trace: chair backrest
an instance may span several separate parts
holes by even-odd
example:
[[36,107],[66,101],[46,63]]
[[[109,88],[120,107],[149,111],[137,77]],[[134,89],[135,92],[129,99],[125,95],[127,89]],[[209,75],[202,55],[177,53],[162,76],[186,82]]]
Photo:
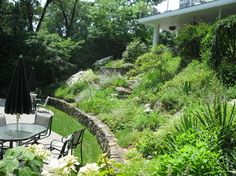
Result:
[[49,135],[51,134],[51,130],[52,120],[53,115],[50,113],[45,112],[43,113],[37,112],[35,116],[35,122],[33,123],[44,126],[49,130]]
[[73,148],[74,150],[80,143],[82,146],[83,137],[85,129],[85,128],[77,131],[76,131],[73,133],[65,140],[60,152],[58,159],[62,157],[67,155],[69,152],[70,150],[72,155]]
[[82,143],[83,139],[83,135],[84,135],[85,128],[82,129],[74,132],[71,139],[71,144],[70,145],[71,149],[75,149],[78,145]]
[[35,122],[33,123],[47,127],[49,127],[50,124],[52,119],[52,115],[49,113],[45,112],[41,113],[42,112],[37,112],[35,115]]
[[6,124],[6,119],[4,114],[0,114],[0,126],[5,126]]

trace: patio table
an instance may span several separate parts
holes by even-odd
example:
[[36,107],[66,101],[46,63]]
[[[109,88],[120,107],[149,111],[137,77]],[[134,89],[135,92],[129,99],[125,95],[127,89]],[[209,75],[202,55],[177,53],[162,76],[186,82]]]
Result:
[[47,128],[44,126],[36,124],[24,123],[18,123],[18,128],[16,123],[11,123],[0,127],[0,141],[6,142],[10,142],[10,148],[14,147],[13,146],[13,142],[21,142],[26,140],[31,139],[36,136],[47,131]]

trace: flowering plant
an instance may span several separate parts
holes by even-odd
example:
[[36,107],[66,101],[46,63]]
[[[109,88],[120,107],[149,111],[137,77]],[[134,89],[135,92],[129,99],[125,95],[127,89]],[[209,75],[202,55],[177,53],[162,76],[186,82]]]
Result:
[[45,147],[41,144],[38,145],[34,144],[35,145],[30,145],[30,146],[26,148],[28,150],[35,154],[38,158],[44,161],[48,159],[50,156],[50,152],[44,148]]
[[44,176],[67,176],[71,175],[72,172],[76,173],[76,166],[80,164],[79,163],[76,156],[71,155],[69,155],[59,159],[52,158],[50,161],[48,167],[47,165],[47,170],[43,170],[41,174]]
[[116,163],[112,160],[108,159],[107,154],[101,154],[99,158],[97,163],[86,164],[85,166],[81,167],[77,176],[124,176],[123,174],[118,172],[118,168],[120,167],[118,163]]

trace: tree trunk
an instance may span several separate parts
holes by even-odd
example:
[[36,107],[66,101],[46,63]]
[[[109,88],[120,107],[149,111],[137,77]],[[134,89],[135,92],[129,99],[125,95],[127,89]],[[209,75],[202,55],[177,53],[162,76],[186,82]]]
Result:
[[63,7],[63,5],[61,0],[59,0],[59,6],[62,12],[63,17],[65,22],[66,33],[66,37],[67,36],[69,25],[68,19],[65,11]]
[[31,8],[33,8],[31,3],[30,0],[26,1],[25,2],[27,12],[28,26],[28,31],[33,31],[33,9]]
[[47,0],[44,6],[40,19],[36,28],[36,32],[38,32],[40,30],[41,24],[44,18],[46,11],[46,10],[49,5],[53,0]]

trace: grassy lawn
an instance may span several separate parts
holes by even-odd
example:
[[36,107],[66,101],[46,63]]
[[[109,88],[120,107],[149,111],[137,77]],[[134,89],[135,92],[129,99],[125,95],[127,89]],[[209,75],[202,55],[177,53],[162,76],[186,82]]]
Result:
[[[53,107],[49,106],[48,108],[55,113],[54,114],[52,125],[52,130],[57,133],[63,136],[66,136],[79,129],[83,128],[83,127],[76,119],[61,111]],[[102,151],[96,139],[89,131],[90,130],[86,130],[84,135],[83,146],[83,164],[88,163],[95,162],[97,161],[97,157],[102,153]],[[75,155],[79,157],[80,160],[80,153],[79,146],[75,151]]]

